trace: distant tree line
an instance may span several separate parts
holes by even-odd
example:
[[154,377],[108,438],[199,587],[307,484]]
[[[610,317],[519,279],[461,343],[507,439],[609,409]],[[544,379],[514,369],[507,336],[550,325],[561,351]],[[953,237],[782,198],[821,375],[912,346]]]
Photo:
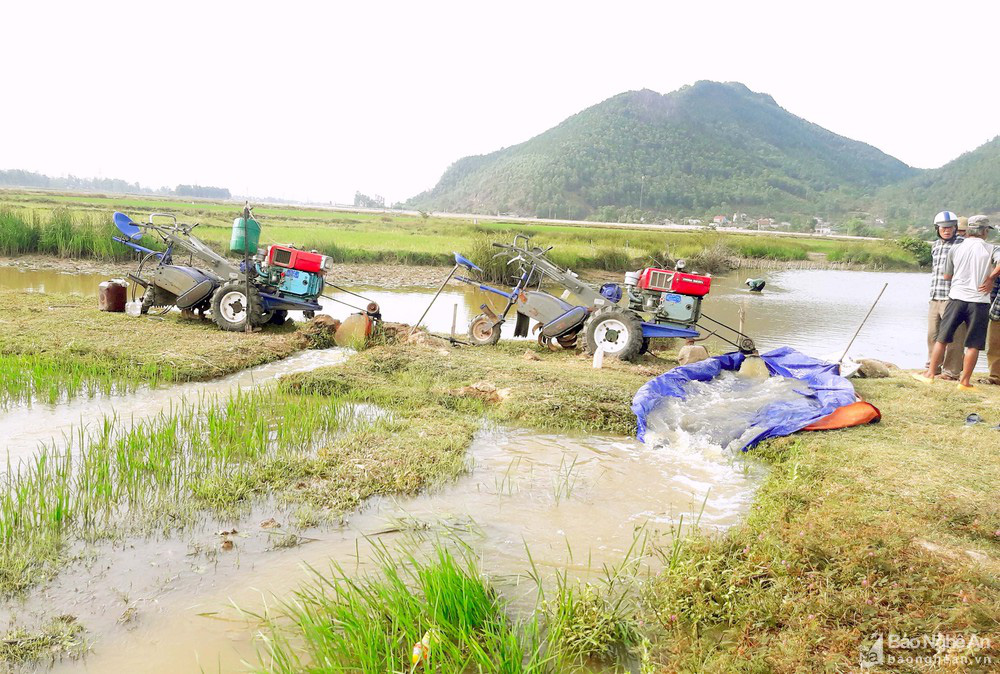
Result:
[[358,191],[356,191],[353,205],[357,207],[370,208],[385,208],[385,198],[379,195],[369,196]]
[[115,178],[82,178],[71,175],[64,177],[53,177],[25,170],[0,170],[0,186],[44,189],[115,193],[147,194],[218,199],[231,199],[231,191],[227,188],[193,185],[179,185],[175,188],[161,187],[156,189],[142,186],[137,182],[130,182]]
[[231,198],[231,194],[229,188],[223,188],[210,186],[190,185],[178,185],[174,192],[175,195],[189,197],[227,200]]

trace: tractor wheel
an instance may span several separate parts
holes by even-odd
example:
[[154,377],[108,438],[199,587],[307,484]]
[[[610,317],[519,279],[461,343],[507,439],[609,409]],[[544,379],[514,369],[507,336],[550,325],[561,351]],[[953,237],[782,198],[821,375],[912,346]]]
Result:
[[279,326],[284,325],[286,321],[288,312],[285,310],[275,310],[270,317],[268,321],[268,324]]
[[601,309],[594,313],[585,325],[585,340],[587,351],[592,356],[601,346],[607,356],[617,357],[622,360],[630,361],[638,359],[643,339],[640,319],[634,312],[614,306],[610,306]]
[[309,310],[308,310],[301,312],[303,313],[303,317],[307,320],[312,320],[315,316],[315,311]]
[[484,314],[480,314],[473,319],[469,326],[468,335],[471,342],[475,345],[494,345],[499,341],[501,331],[499,326],[494,324],[494,320]]
[[212,298],[212,313],[214,322],[223,330],[238,332],[245,330],[247,317],[249,316],[252,328],[261,325],[264,314],[262,309],[263,303],[258,290],[251,285],[248,299],[245,281],[235,280],[224,284],[217,289]]
[[638,355],[643,355],[649,351],[650,342],[650,338],[643,337],[641,347]]

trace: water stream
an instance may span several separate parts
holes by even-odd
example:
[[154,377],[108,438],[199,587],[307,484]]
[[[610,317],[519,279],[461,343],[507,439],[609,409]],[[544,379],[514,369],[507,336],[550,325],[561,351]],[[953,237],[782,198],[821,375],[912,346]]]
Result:
[[[255,658],[254,624],[241,618],[232,603],[256,612],[291,593],[311,576],[307,565],[322,571],[335,561],[351,573],[369,570],[367,535],[386,545],[411,544],[417,535],[428,545],[439,535],[458,536],[482,556],[485,571],[516,604],[519,597],[534,597],[526,549],[544,576],[566,568],[573,578],[599,577],[603,564],[620,564],[637,534],[665,539],[682,522],[718,530],[734,524],[746,510],[763,471],[752,462],[690,443],[653,447],[620,437],[539,434],[520,430],[493,429],[480,432],[470,449],[471,471],[456,481],[412,498],[376,500],[350,518],[346,526],[302,532],[315,540],[293,548],[276,547],[274,530],[261,530],[257,523],[271,515],[286,523],[286,514],[265,506],[238,522],[210,522],[181,539],[134,541],[102,550],[97,569],[68,570],[41,596],[31,599],[25,613],[53,605],[80,617],[97,639],[85,661],[60,663],[55,671],[118,672],[157,672],[236,671]],[[237,528],[234,550],[220,553],[218,529]]]

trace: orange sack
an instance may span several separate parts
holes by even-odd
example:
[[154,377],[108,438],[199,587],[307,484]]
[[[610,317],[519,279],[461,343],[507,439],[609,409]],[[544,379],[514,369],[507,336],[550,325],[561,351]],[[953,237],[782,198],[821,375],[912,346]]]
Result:
[[806,431],[831,430],[879,422],[881,418],[881,413],[873,404],[863,401],[859,401],[837,408],[834,412],[803,428]]

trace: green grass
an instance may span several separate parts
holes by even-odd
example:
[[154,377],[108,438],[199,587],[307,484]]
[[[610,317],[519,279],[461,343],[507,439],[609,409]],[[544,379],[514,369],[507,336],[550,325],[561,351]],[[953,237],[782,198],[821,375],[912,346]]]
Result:
[[430,671],[453,672],[506,672],[522,674],[551,674],[582,671],[621,671],[638,664],[642,673],[652,672],[648,662],[648,642],[644,641],[634,616],[634,604],[625,600],[634,588],[635,576],[611,569],[602,585],[569,583],[563,575],[555,595],[548,601],[540,583],[536,583],[535,609],[517,616],[503,597],[503,587],[495,585],[482,571],[480,561],[460,542],[438,540],[429,554],[374,548],[377,571],[361,576],[351,576],[335,563],[330,572],[313,572],[312,580],[268,615],[247,614],[263,625],[259,672],[341,671],[370,673]]
[[210,379],[289,356],[306,345],[291,326],[269,327],[264,331],[250,335],[220,331],[211,321],[185,320],[175,313],[162,318],[150,317],[133,318],[124,314],[97,311],[95,299],[77,296],[0,290],[5,320],[0,321],[0,407],[33,399],[50,402],[66,397],[133,390],[142,385]]
[[51,662],[66,656],[73,657],[81,655],[86,647],[83,637],[84,627],[70,615],[63,615],[55,618],[35,629],[13,628],[0,635],[0,661],[8,667],[14,667],[28,663]]
[[[844,245],[821,239],[714,232],[677,232],[582,225],[515,223],[489,219],[471,220],[401,214],[361,213],[302,208],[261,208],[254,210],[264,227],[262,243],[288,243],[320,251],[340,262],[451,265],[453,251],[461,252],[478,264],[488,263],[493,251],[484,250],[480,241],[510,241],[516,232],[535,236],[537,245],[554,246],[553,259],[562,265],[577,269],[623,271],[659,260],[696,259],[710,249],[724,250],[726,256],[790,261],[805,260],[810,252],[825,253]],[[149,211],[174,212],[182,221],[202,223],[196,234],[223,251],[227,250],[232,219],[240,208],[234,204],[15,192],[0,192],[0,205],[12,220],[43,223],[62,218],[69,208],[73,216],[94,223],[109,223],[112,210],[123,210],[137,220],[144,220]],[[99,242],[99,227],[90,224],[81,256],[127,258],[128,254],[114,249],[120,244]],[[5,249],[4,240],[20,241],[26,225],[13,226],[0,226],[0,255]],[[903,268],[916,265],[912,254],[900,250],[900,254],[879,262]],[[32,250],[19,243],[15,249],[30,252],[54,252],[60,247]],[[880,249],[879,242],[859,242],[850,246]]]

